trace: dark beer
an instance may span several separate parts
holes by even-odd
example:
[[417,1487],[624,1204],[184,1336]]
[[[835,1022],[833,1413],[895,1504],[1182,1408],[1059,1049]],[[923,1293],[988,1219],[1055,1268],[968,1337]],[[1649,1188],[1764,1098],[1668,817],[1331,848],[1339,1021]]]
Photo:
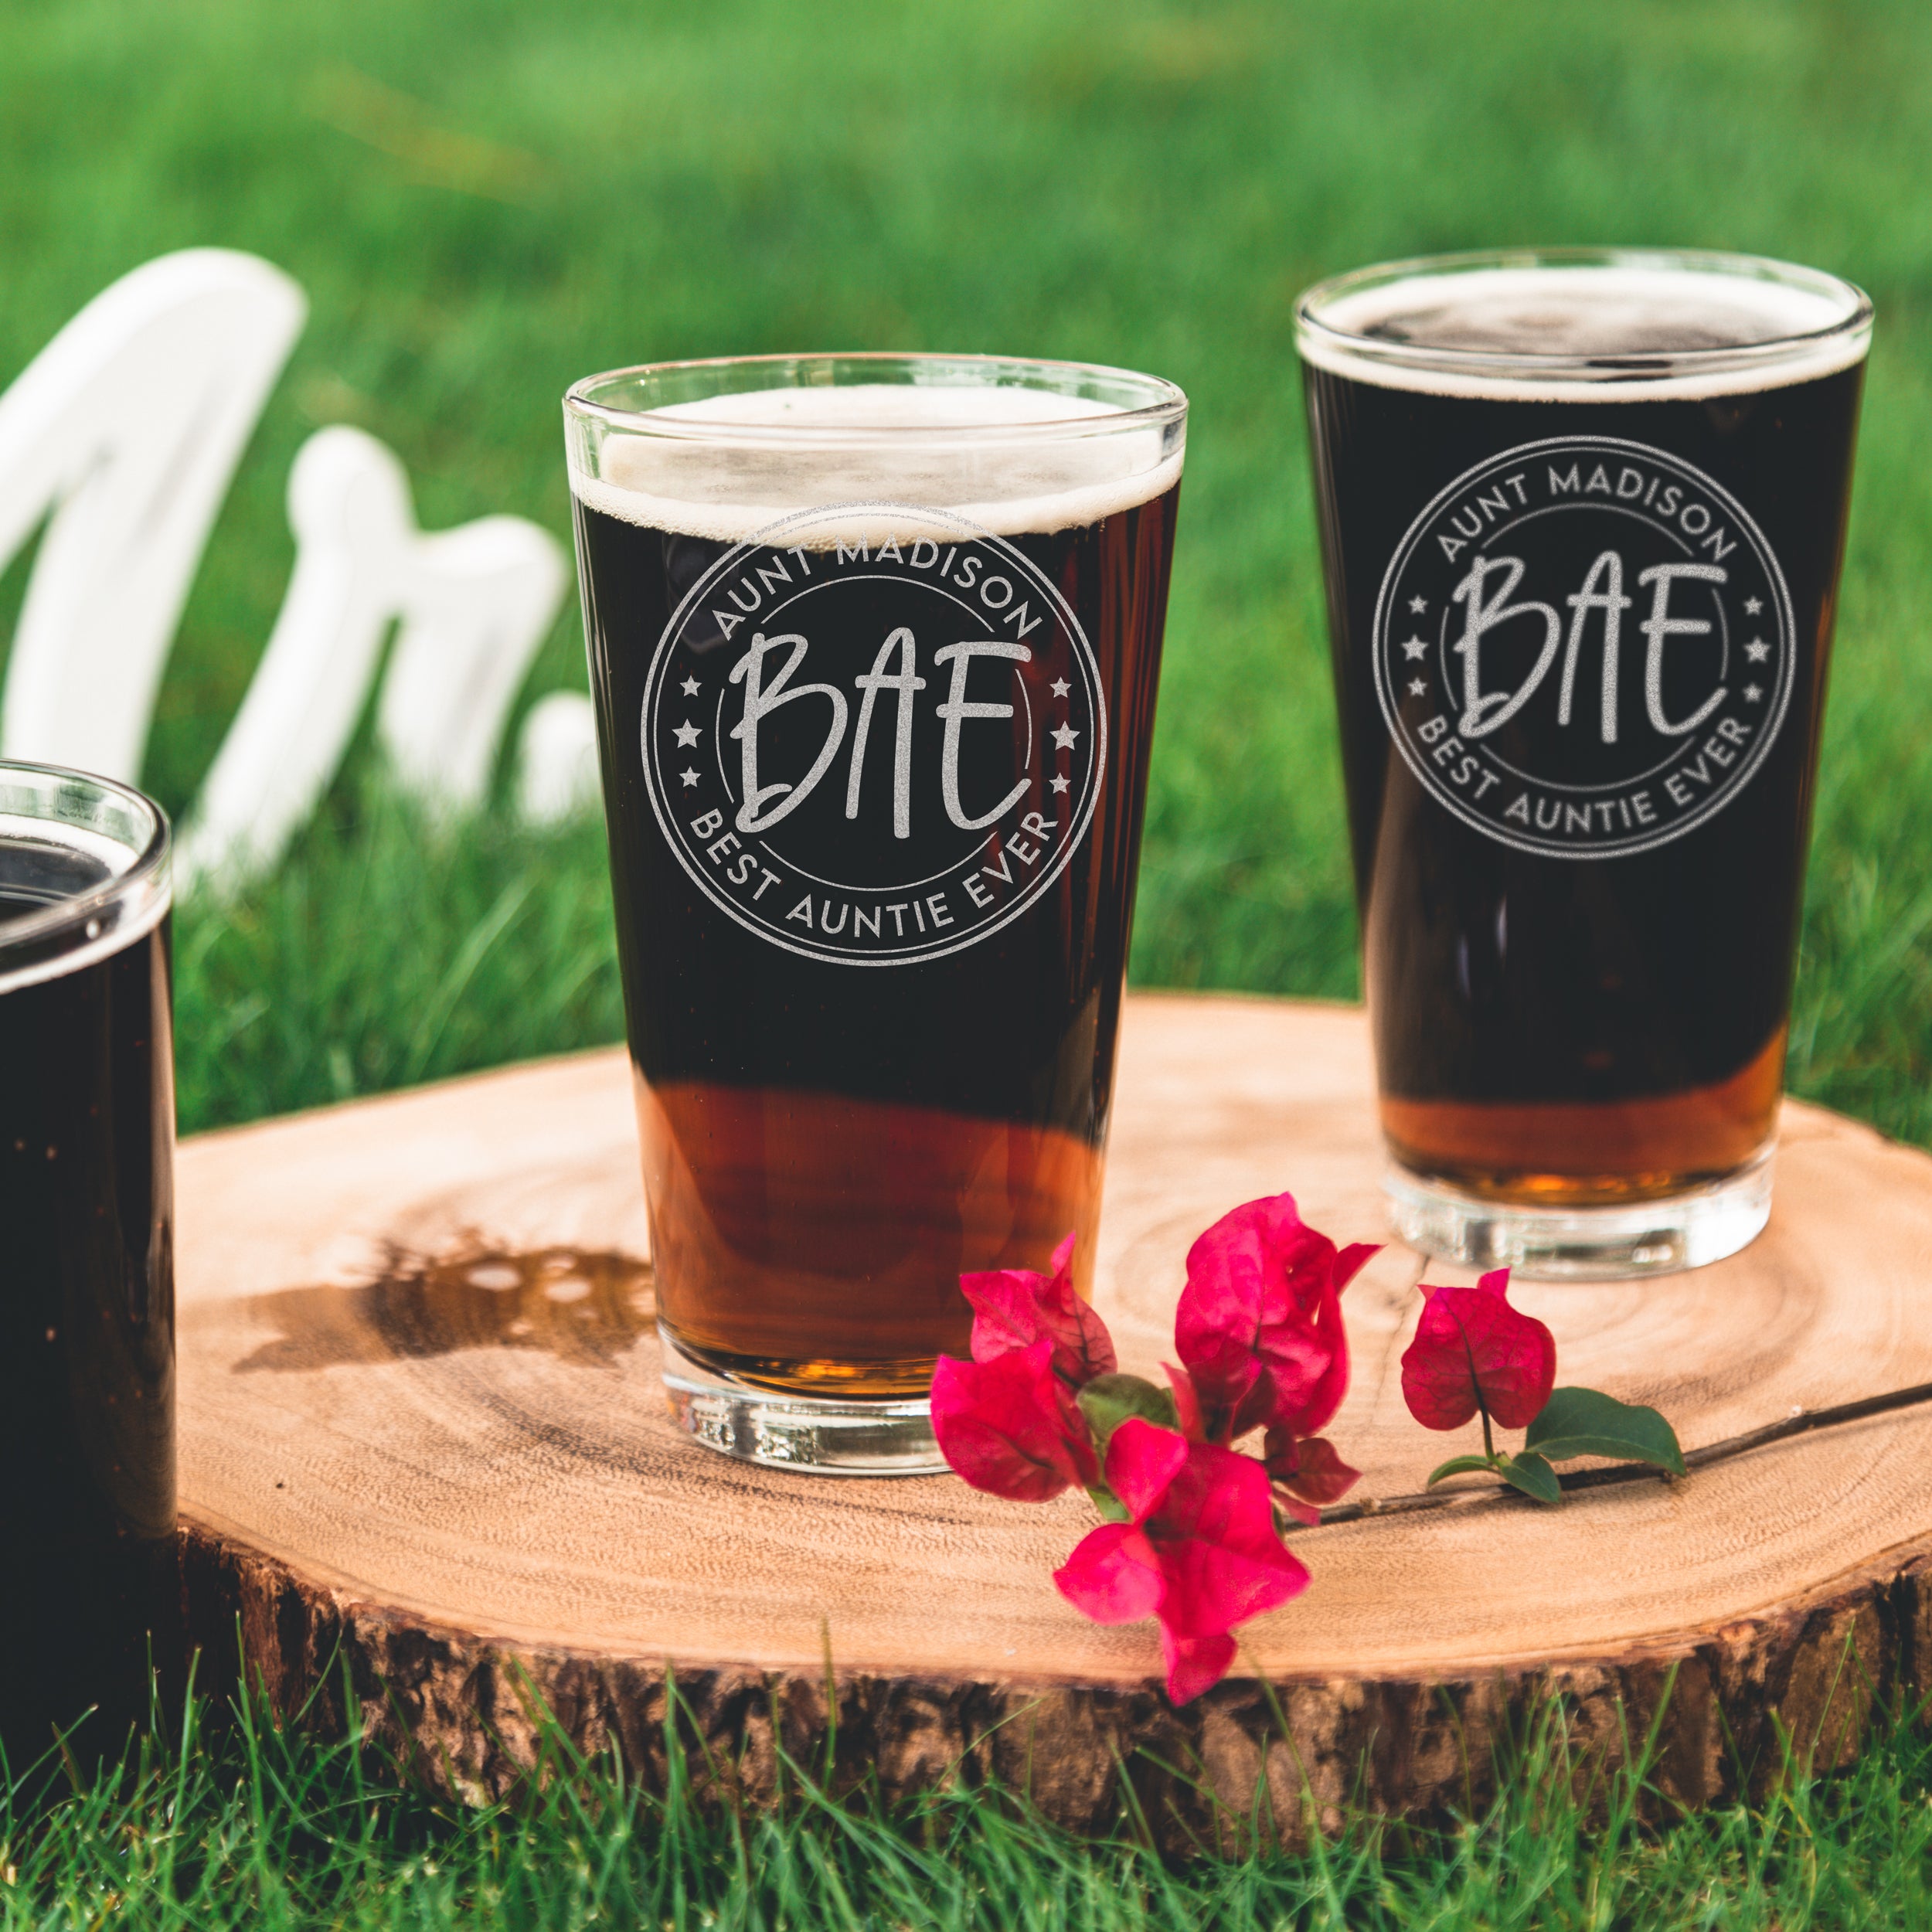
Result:
[[[867,451],[843,474],[779,480],[777,499],[847,504],[747,536],[774,519],[666,502],[662,454],[646,450],[632,488],[577,477],[575,506],[617,914],[663,1327],[687,1356],[723,1375],[781,1392],[875,1400],[923,1396],[938,1352],[965,1353],[971,1316],[956,1280],[966,1270],[1046,1267],[1063,1236],[1077,1234],[1077,1280],[1090,1280],[1180,468],[1155,441],[1151,474],[1083,488],[1083,471],[1026,456]],[[866,503],[922,488],[971,513]],[[881,403],[847,394],[819,407],[862,426]]]
[[[116,859],[111,841],[0,808],[0,1738],[18,1772],[93,1708],[80,1740],[90,1749],[113,1749],[148,1709],[148,1659],[168,1662],[175,1596],[172,1154],[173,1123],[168,943],[162,820],[149,809],[154,842]],[[0,789],[20,801],[21,768],[0,767]],[[70,798],[95,781],[65,779]]]
[[1710,1186],[1767,1157],[1781,1090],[1803,876],[1869,314],[1853,291],[1818,277],[1797,286],[1730,266],[1596,260],[1363,277],[1358,291],[1314,298],[1304,352],[1367,987],[1389,1149],[1410,1175],[1478,1199],[1573,1210],[1655,1201]]

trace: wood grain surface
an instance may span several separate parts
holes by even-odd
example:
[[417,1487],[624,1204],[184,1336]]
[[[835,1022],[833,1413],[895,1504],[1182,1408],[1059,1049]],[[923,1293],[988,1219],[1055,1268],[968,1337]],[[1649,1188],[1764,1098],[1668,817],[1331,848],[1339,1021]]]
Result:
[[[818,1761],[836,1696],[838,1776],[877,1775],[889,1793],[988,1770],[1018,1784],[1069,1825],[1104,1824],[1128,1775],[1166,1840],[1238,1838],[1259,1786],[1290,1842],[1354,1800],[1411,1813],[1480,1800],[1496,1745],[1554,1697],[1585,1757],[1612,1757],[1662,1709],[1658,1788],[1685,1804],[1728,1794],[1769,1761],[1774,1713],[1827,1763],[1855,1753],[1880,1691],[1932,1683],[1932,1412],[1909,1411],[1760,1452],[1685,1481],[1580,1495],[1557,1512],[1506,1509],[1361,1522],[1299,1538],[1315,1582],[1295,1604],[1247,1626],[1238,1675],[1179,1713],[1161,1696],[1154,1628],[1094,1626],[1059,1598],[1049,1574],[1093,1520],[1083,1498],[1025,1508],[978,1495],[951,1478],[835,1481],[730,1462],[674,1432],[662,1396],[627,1062],[610,1052],[532,1066],[191,1141],[179,1165],[182,1477],[191,1624],[219,1661],[240,1617],[250,1665],[291,1706],[345,1664],[373,1727],[420,1755],[421,1775],[460,1793],[501,1792],[529,1760],[539,1699],[583,1745],[621,1748],[644,1777],[663,1775],[668,1670],[719,1781],[755,1798],[772,1788],[778,1746]],[[1932,1162],[1832,1114],[1787,1105],[1770,1226],[1743,1255],[1695,1273],[1627,1284],[1519,1284],[1515,1298],[1556,1331],[1561,1377],[1663,1407],[1692,1447],[1787,1413],[1932,1377]],[[1382,1235],[1368,1039],[1354,1009],[1229,998],[1140,995],[1128,1003],[1096,1292],[1128,1367],[1157,1372],[1191,1239],[1231,1205],[1284,1188],[1338,1241]],[[1396,1363],[1419,1308],[1420,1257],[1390,1246],[1347,1292],[1355,1384],[1331,1434],[1374,1495],[1410,1491],[1468,1437],[1423,1432],[1402,1406]],[[342,1719],[326,1681],[316,1710]]]

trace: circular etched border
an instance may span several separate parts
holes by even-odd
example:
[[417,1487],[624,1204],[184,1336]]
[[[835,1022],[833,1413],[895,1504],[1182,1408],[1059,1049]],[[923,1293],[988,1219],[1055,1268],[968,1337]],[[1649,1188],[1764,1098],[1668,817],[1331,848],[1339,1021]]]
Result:
[[[1795,679],[1796,626],[1788,587],[1777,557],[1755,521],[1734,495],[1696,465],[1655,446],[1628,438],[1578,434],[1540,439],[1499,451],[1466,469],[1437,492],[1413,520],[1385,571],[1377,599],[1371,633],[1372,665],[1378,702],[1393,743],[1427,794],[1466,824],[1498,843],[1533,855],[1582,861],[1636,855],[1676,840],[1703,825],[1737,797],[1759,770],[1782,730]],[[1750,546],[1775,599],[1780,631],[1777,685],[1770,715],[1732,781],[1682,818],[1645,835],[1587,848],[1517,836],[1473,811],[1439,779],[1410,743],[1387,679],[1388,625],[1403,573],[1437,518],[1448,503],[1504,464],[1560,452],[1588,453],[1641,458],[1676,475],[1723,508]]]
[[[658,640],[646,676],[639,714],[639,748],[646,791],[660,830],[686,875],[713,904],[745,930],[797,956],[833,964],[884,968],[922,964],[964,951],[999,931],[1031,909],[1061,876],[1088,835],[1107,766],[1108,722],[1097,658],[1079,620],[1056,585],[1010,540],[946,510],[889,502],[865,501],[830,504],[787,514],[730,547],[702,574],[681,599]],[[681,829],[668,806],[651,752],[651,723],[673,650],[696,605],[712,594],[720,580],[751,553],[792,547],[777,540],[825,524],[881,519],[898,526],[910,522],[995,550],[1043,597],[1066,637],[1088,690],[1094,737],[1087,781],[1067,838],[1010,906],[945,944],[882,956],[801,943],[798,937],[752,917],[721,889],[686,849]]]

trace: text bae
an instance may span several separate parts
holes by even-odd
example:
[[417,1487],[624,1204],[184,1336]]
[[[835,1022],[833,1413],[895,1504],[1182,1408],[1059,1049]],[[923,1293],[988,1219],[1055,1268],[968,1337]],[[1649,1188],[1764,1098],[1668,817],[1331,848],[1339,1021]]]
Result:
[[1723,809],[1748,783],[1771,746],[1790,704],[1794,619],[1779,563],[1750,518],[1728,493],[1689,464],[1647,445],[1611,437],[1573,437],[1521,445],[1471,469],[1440,492],[1410,526],[1386,568],[1372,633],[1377,695],[1397,749],[1430,795],[1467,823],[1517,849],[1580,860],[1639,852],[1682,835]]
[[1087,833],[1104,764],[1107,721],[1096,662],[1077,620],[1053,584],[1009,542],[934,509],[871,505],[803,513],[725,553],[685,593],[655,649],[641,707],[640,751],[656,819],[685,871],[713,902],[742,926],[785,950],[829,961],[873,967],[908,964],[959,951],[1005,926],[1040,897]]

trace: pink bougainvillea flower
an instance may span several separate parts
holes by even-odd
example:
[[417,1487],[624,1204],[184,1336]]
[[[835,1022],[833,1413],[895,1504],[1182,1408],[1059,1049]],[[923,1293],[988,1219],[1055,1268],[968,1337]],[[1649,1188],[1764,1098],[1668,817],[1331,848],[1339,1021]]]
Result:
[[1134,1417],[1118,1426],[1109,1444],[1105,1471],[1108,1483],[1131,1520],[1102,1525],[1083,1538],[1054,1578],[1063,1594],[1093,1621],[1104,1623],[1132,1622],[1158,1612],[1165,1585],[1159,1556],[1145,1528],[1189,1454],[1189,1444],[1175,1433]]
[[930,1421],[939,1446],[950,1466],[972,1486],[1015,1501],[1046,1501],[1072,1485],[1092,1483],[1097,1471],[1084,1422],[1075,1408],[1071,1425],[1061,1399],[1061,1386],[1050,1364],[1053,1344],[1043,1335],[1027,1348],[1014,1349],[985,1362],[964,1362],[942,1355],[936,1364],[930,1399]]
[[1475,1287],[1423,1286],[1427,1301],[1413,1339],[1401,1359],[1403,1397],[1413,1416],[1424,1427],[1440,1431],[1458,1428],[1481,1411],[1505,1428],[1525,1428],[1545,1406],[1553,1385],[1556,1362],[1553,1336],[1546,1325],[1509,1305],[1508,1269],[1485,1274]]
[[1235,1640],[1226,1631],[1200,1637],[1180,1637],[1164,1624],[1161,1629],[1161,1642],[1170,1700],[1177,1706],[1188,1702],[1219,1682],[1230,1668],[1236,1654]]
[[1187,1256],[1187,1280],[1176,1314],[1175,1346],[1198,1393],[1208,1440],[1224,1444],[1264,1424],[1280,1424],[1298,1435],[1312,1434],[1332,1418],[1348,1384],[1349,1359],[1339,1303],[1340,1291],[1377,1248],[1362,1243],[1342,1250],[1302,1222],[1292,1196],[1285,1194],[1247,1203],[1222,1218],[1198,1239]]
[[1121,1425],[1129,1432],[1123,1438],[1117,1428],[1109,1444],[1106,1468],[1110,1486],[1136,1526],[1145,1526],[1163,1505],[1174,1481],[1187,1464],[1191,1447],[1173,1431],[1135,1417]]
[[1070,1231],[1053,1253],[1050,1276],[1015,1268],[961,1274],[959,1285],[975,1311],[970,1347],[974,1361],[985,1362],[1014,1350],[1027,1349],[1043,1335],[1053,1342],[1053,1365],[1057,1374],[1075,1389],[1117,1366],[1114,1345],[1104,1321],[1075,1290],[1070,1270],[1077,1236]]
[[1109,1486],[1128,1512],[1129,1522],[1103,1524],[1082,1539],[1055,1576],[1056,1583],[1069,1600],[1092,1620],[1105,1623],[1132,1621],[1156,1611],[1165,1587],[1162,1565],[1145,1526],[1190,1454],[1191,1446],[1178,1433],[1131,1417],[1116,1427],[1108,1445],[1105,1473]]
[[1163,1362],[1162,1368],[1171,1386],[1182,1434],[1191,1441],[1199,1442],[1206,1440],[1205,1422],[1199,1394],[1188,1372]]
[[1331,1444],[1321,1437],[1298,1437],[1278,1425],[1269,1430],[1264,1441],[1264,1464],[1281,1495],[1278,1498],[1287,1512],[1310,1527],[1320,1523],[1321,1508],[1339,1500],[1359,1478],[1360,1472],[1343,1462]]
[[1071,1278],[1071,1263],[1077,1236],[1070,1231],[1053,1252],[1050,1275],[1019,1268],[961,1274],[960,1287],[975,1311],[970,1344],[974,1363],[984,1366],[1029,1350],[1043,1340],[1049,1345],[1050,1395],[1060,1418],[1060,1430],[1083,1482],[1093,1483],[1098,1474],[1087,1423],[1077,1404],[1078,1391],[1096,1376],[1114,1371],[1117,1363],[1111,1336],[1100,1317],[1077,1294]]
[[1189,1444],[1188,1456],[1145,1525],[1168,1583],[1158,1614],[1164,1625],[1179,1637],[1213,1635],[1289,1600],[1307,1587],[1310,1573],[1283,1545],[1276,1529],[1267,1473],[1257,1461],[1216,1444]]
[[1157,1613],[1164,1584],[1160,1569],[1141,1528],[1137,1523],[1105,1523],[1087,1533],[1053,1578],[1064,1597],[1091,1621],[1108,1624],[1134,1622]]
[[1131,1521],[1103,1526],[1082,1540],[1054,1580],[1070,1602],[1098,1621],[1128,1621],[1153,1613],[1161,1623],[1170,1696],[1176,1704],[1190,1700],[1224,1675],[1234,1655],[1231,1628],[1291,1599],[1308,1586],[1308,1572],[1283,1546],[1275,1529],[1268,1476],[1260,1462],[1216,1444],[1196,1442],[1135,1417],[1117,1427],[1109,1444],[1105,1475]]

